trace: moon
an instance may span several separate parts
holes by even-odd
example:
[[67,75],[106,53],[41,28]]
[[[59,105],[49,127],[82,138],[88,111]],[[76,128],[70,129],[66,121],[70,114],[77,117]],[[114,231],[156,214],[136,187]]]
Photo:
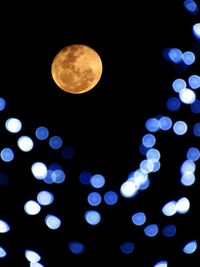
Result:
[[63,48],[58,52],[53,60],[51,67],[51,71],[52,77],[57,86],[66,92],[74,94],[79,94],[84,93],[90,90],[96,86],[100,79],[102,74],[102,62],[100,57],[96,51],[90,47],[85,45],[79,44],[72,44],[74,45],[67,46]]

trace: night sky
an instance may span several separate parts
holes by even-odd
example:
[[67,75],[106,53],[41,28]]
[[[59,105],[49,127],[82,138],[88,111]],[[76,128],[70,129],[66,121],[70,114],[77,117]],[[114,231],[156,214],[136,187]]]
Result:
[[[200,122],[199,113],[192,113],[189,105],[181,104],[181,108],[173,113],[168,109],[166,103],[169,98],[177,95],[172,89],[172,83],[177,77],[187,80],[190,75],[199,75],[199,43],[192,34],[192,26],[198,22],[199,15],[190,14],[183,6],[183,1],[168,0],[158,4],[151,1],[139,1],[124,3],[103,4],[95,2],[91,5],[83,3],[48,4],[45,10],[38,6],[28,6],[14,15],[9,14],[9,9],[4,11],[8,14],[6,22],[1,23],[1,44],[2,48],[1,63],[1,82],[0,96],[6,100],[6,108],[0,114],[0,150],[6,147],[12,148],[15,156],[12,162],[7,163],[0,159],[0,175],[7,178],[0,178],[0,220],[6,221],[10,226],[8,233],[0,233],[0,245],[8,254],[0,260],[0,267],[30,266],[24,254],[27,249],[37,252],[41,257],[41,266],[73,266],[80,261],[94,267],[100,260],[107,266],[107,261],[124,260],[124,265],[130,262],[137,267],[150,267],[162,260],[168,262],[169,266],[195,266],[199,249],[192,255],[183,254],[183,248],[186,243],[197,239],[199,222],[197,208],[199,200],[199,162],[196,162],[196,182],[191,186],[183,186],[180,182],[180,168],[190,147],[200,148],[199,138],[192,133],[193,124]],[[69,94],[58,88],[51,77],[51,63],[59,50],[71,44],[85,44],[96,50],[103,61],[103,72],[101,80],[94,89],[84,94],[76,95]],[[148,189],[139,191],[133,198],[125,198],[120,193],[120,187],[130,173],[137,169],[144,157],[140,150],[142,138],[148,132],[145,126],[147,119],[155,117],[169,116],[173,122],[183,119],[188,125],[188,133],[179,137],[172,130],[156,132],[156,147],[161,153],[161,169],[157,172],[150,174],[151,183]],[[33,163],[39,161],[47,164],[56,163],[61,165],[66,177],[62,184],[48,184],[34,178],[30,170]],[[24,210],[24,204],[29,200],[35,200],[38,192],[46,190],[54,194],[54,202],[50,205],[42,208],[40,213],[34,216],[27,215]],[[193,51],[197,60],[190,67],[165,60],[163,53],[166,48],[178,48],[182,51]],[[163,205],[172,199],[177,200],[183,197],[188,197],[191,206],[189,212],[168,217],[162,214]],[[87,201],[87,195],[95,190],[102,196],[111,189],[118,194],[118,202],[111,207],[102,202],[98,207],[91,207]],[[42,141],[36,138],[35,131],[40,125],[49,129],[49,137],[58,136],[62,138],[62,148],[53,150],[49,145],[49,139]],[[89,172],[93,175],[100,174],[105,177],[105,186],[96,190],[90,184],[85,185],[80,182],[79,177],[82,172]],[[88,209],[96,209],[103,216],[99,225],[90,226],[83,217]],[[22,135],[28,135],[35,143],[32,151],[25,153],[17,147],[17,139]],[[5,121],[11,117],[18,118],[22,123],[22,130],[14,135],[5,129]],[[47,214],[54,214],[61,219],[61,227],[53,231],[45,225],[44,219]],[[138,211],[143,211],[147,218],[146,225],[138,227],[131,220],[131,216]],[[68,246],[73,240],[84,244],[85,250],[80,256],[71,252]],[[145,236],[143,227],[152,223],[159,225],[159,233],[154,237]],[[172,237],[165,237],[161,229],[172,224],[176,226],[176,234]],[[128,255],[122,252],[119,247],[126,242],[134,242],[134,251]],[[67,147],[73,151],[73,157],[69,159],[64,158],[62,152]],[[196,89],[197,99],[200,96]]]

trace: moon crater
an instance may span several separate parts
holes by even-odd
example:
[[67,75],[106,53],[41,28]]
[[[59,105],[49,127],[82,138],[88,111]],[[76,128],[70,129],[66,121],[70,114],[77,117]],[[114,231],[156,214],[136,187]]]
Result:
[[58,53],[55,57],[53,61],[51,70],[53,79],[58,86],[65,91],[76,94],[86,92],[92,89],[99,81],[101,77],[102,73],[102,62],[98,54],[91,48],[85,45],[70,45],[72,46],[65,47],[61,50]]

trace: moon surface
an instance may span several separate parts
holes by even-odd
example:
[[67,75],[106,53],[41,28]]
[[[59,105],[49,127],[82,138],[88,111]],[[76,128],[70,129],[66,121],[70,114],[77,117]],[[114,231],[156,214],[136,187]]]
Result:
[[58,87],[67,92],[74,94],[80,94],[88,91],[95,87],[99,81],[101,77],[102,73],[102,62],[100,57],[96,51],[89,47],[85,45],[77,44],[72,44],[74,45],[67,46],[60,50],[55,57],[52,62],[51,71],[54,82],[56,83]]

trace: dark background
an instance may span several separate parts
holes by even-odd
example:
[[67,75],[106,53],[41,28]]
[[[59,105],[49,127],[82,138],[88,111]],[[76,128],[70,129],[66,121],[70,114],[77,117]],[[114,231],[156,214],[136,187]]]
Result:
[[[136,169],[143,158],[139,151],[142,135],[146,133],[145,120],[158,114],[170,116],[174,120],[186,120],[191,127],[199,118],[191,113],[186,106],[179,111],[171,114],[166,107],[166,100],[173,95],[171,88],[172,80],[180,76],[185,77],[198,72],[196,63],[184,73],[171,63],[164,60],[162,53],[165,48],[178,47],[182,50],[197,50],[197,44],[192,36],[192,26],[196,21],[196,17],[187,13],[184,9],[181,1],[167,1],[156,3],[151,1],[139,2],[104,4],[100,2],[91,3],[59,3],[47,4],[46,8],[38,6],[23,6],[23,10],[12,14],[5,8],[7,18],[1,25],[1,66],[1,96],[7,100],[6,110],[1,113],[1,148],[10,145],[16,147],[15,161],[7,165],[2,163],[1,169],[9,175],[9,184],[0,188],[1,215],[10,222],[12,231],[2,237],[2,246],[8,250],[8,257],[1,263],[10,266],[28,266],[23,254],[25,249],[30,248],[41,253],[44,266],[60,266],[81,259],[88,263],[93,259],[102,260],[123,258],[125,262],[131,260],[138,266],[151,266],[158,261],[164,259],[171,260],[174,266],[180,266],[182,260],[189,263],[195,259],[195,255],[184,256],[181,251],[183,244],[189,239],[196,239],[197,231],[197,205],[199,189],[198,184],[190,188],[183,188],[179,183],[179,166],[185,158],[187,149],[191,146],[199,145],[197,138],[193,137],[191,130],[185,137],[177,137],[172,133],[158,133],[157,145],[161,152],[161,171],[154,175],[150,189],[130,200],[120,197],[119,202],[115,207],[100,206],[99,209],[104,219],[100,226],[92,227],[86,224],[83,218],[84,213],[89,207],[86,202],[87,194],[93,189],[80,184],[78,178],[81,171],[89,171],[93,174],[100,173],[106,176],[106,186],[101,190],[102,194],[108,190],[112,189],[119,193],[120,186],[130,172]],[[51,78],[51,64],[54,57],[62,47],[76,43],[85,44],[95,49],[103,60],[103,75],[98,85],[90,92],[80,95],[72,95],[64,92],[57,87]],[[58,161],[62,163],[69,178],[63,185],[46,185],[34,180],[30,174],[30,165],[37,160],[44,160],[48,163]],[[169,223],[175,223],[178,229],[175,237],[167,239],[160,234],[157,238],[149,239],[144,236],[141,229],[133,228],[129,219],[136,210],[144,210],[151,221],[157,223],[162,227]],[[34,136],[35,129],[42,125],[46,126],[52,135],[60,135],[65,145],[74,147],[75,157],[67,162],[63,160],[58,151],[52,151],[45,141],[42,145]],[[7,133],[3,125],[7,117],[18,117],[23,123],[22,133],[31,136],[35,142],[35,149],[28,154],[17,151],[16,137]],[[55,203],[36,216],[25,216],[23,209],[24,202],[35,197],[38,191],[43,189],[51,190],[55,195]],[[187,195],[193,206],[188,214],[165,219],[161,212],[162,205],[171,199],[177,199]],[[61,229],[52,232],[44,225],[43,218],[48,212],[57,214],[63,221]],[[86,244],[86,251],[82,256],[72,255],[68,250],[67,245],[70,240],[77,240]],[[119,250],[119,244],[132,240],[136,245],[136,251],[131,255],[122,255]],[[57,264],[51,264],[56,260]]]

